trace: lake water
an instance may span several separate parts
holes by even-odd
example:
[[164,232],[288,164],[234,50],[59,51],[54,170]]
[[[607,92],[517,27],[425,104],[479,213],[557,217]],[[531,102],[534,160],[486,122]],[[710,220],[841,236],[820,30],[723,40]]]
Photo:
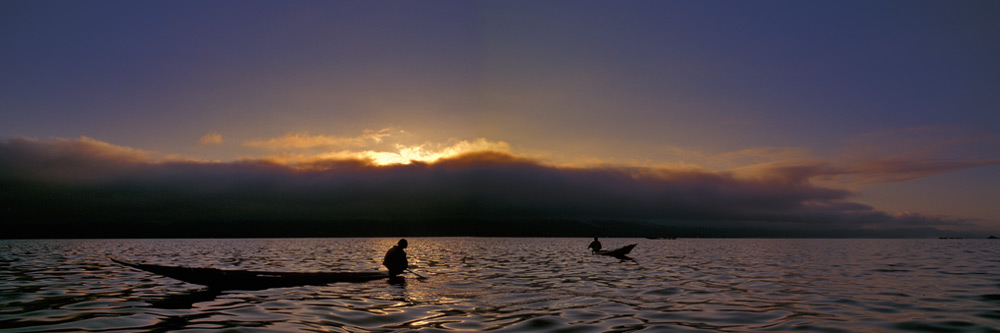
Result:
[[1000,240],[681,239],[677,240],[601,239],[606,249],[637,242],[631,262],[587,253],[588,238],[410,238],[407,252],[422,280],[410,275],[403,284],[378,281],[244,291],[219,292],[115,264],[106,258],[111,256],[139,262],[232,269],[302,271],[377,270],[382,255],[397,239],[346,238],[340,239],[104,240],[0,240],[0,331],[153,331],[237,329],[251,331],[566,331],[570,332],[689,331],[757,332],[762,331],[851,332],[913,331],[997,332],[1000,327]]

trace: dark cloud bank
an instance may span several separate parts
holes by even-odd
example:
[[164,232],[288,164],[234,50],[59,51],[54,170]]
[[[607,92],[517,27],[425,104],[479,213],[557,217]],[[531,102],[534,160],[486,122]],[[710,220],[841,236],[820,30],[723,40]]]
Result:
[[850,192],[815,186],[800,177],[775,176],[749,180],[715,173],[634,168],[558,168],[499,153],[475,153],[434,163],[376,167],[362,161],[326,161],[292,167],[261,161],[221,163],[185,162],[152,162],[140,152],[82,140],[43,141],[16,138],[0,143],[0,210],[5,237],[317,237],[376,236],[543,236],[812,237],[918,237],[961,236],[938,229],[965,226],[966,221],[919,215],[894,216],[848,200]]

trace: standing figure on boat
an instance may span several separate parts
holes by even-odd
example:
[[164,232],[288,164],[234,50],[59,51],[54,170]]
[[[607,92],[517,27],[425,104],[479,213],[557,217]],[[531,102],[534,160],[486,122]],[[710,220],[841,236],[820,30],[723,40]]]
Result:
[[599,242],[597,237],[594,237],[594,240],[588,245],[588,249],[590,249],[594,252],[600,251],[602,247],[602,244]]
[[382,264],[388,269],[390,276],[396,276],[400,274],[408,268],[408,264],[405,251],[404,250],[408,245],[406,239],[400,239],[398,243],[387,251],[384,257]]

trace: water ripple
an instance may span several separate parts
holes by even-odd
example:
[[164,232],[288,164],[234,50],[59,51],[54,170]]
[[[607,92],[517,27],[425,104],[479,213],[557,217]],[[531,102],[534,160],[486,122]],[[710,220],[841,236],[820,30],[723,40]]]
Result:
[[378,282],[219,292],[110,263],[108,255],[150,263],[237,269],[301,271],[378,270],[381,255],[396,239],[360,238],[354,239],[128,240],[0,240],[0,329],[13,332],[261,329],[269,331],[331,331],[352,332],[415,330],[624,332],[641,330],[749,332],[770,331],[842,332],[889,331],[938,332],[995,331],[1000,325],[1000,260],[1000,242],[971,240],[662,240],[604,239],[608,246],[638,243],[630,261],[591,255],[584,248],[589,239],[410,238],[411,263],[426,280],[412,278],[401,284]]

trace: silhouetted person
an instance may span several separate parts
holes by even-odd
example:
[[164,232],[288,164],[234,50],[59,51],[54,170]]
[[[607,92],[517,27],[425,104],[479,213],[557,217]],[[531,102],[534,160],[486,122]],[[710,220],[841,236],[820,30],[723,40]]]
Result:
[[594,237],[594,240],[588,245],[588,249],[592,249],[593,252],[596,252],[601,250],[602,246],[597,237]]
[[405,251],[404,250],[408,245],[406,239],[400,239],[398,243],[387,251],[385,255],[382,263],[389,271],[390,276],[396,276],[400,274],[408,268],[408,264]]

